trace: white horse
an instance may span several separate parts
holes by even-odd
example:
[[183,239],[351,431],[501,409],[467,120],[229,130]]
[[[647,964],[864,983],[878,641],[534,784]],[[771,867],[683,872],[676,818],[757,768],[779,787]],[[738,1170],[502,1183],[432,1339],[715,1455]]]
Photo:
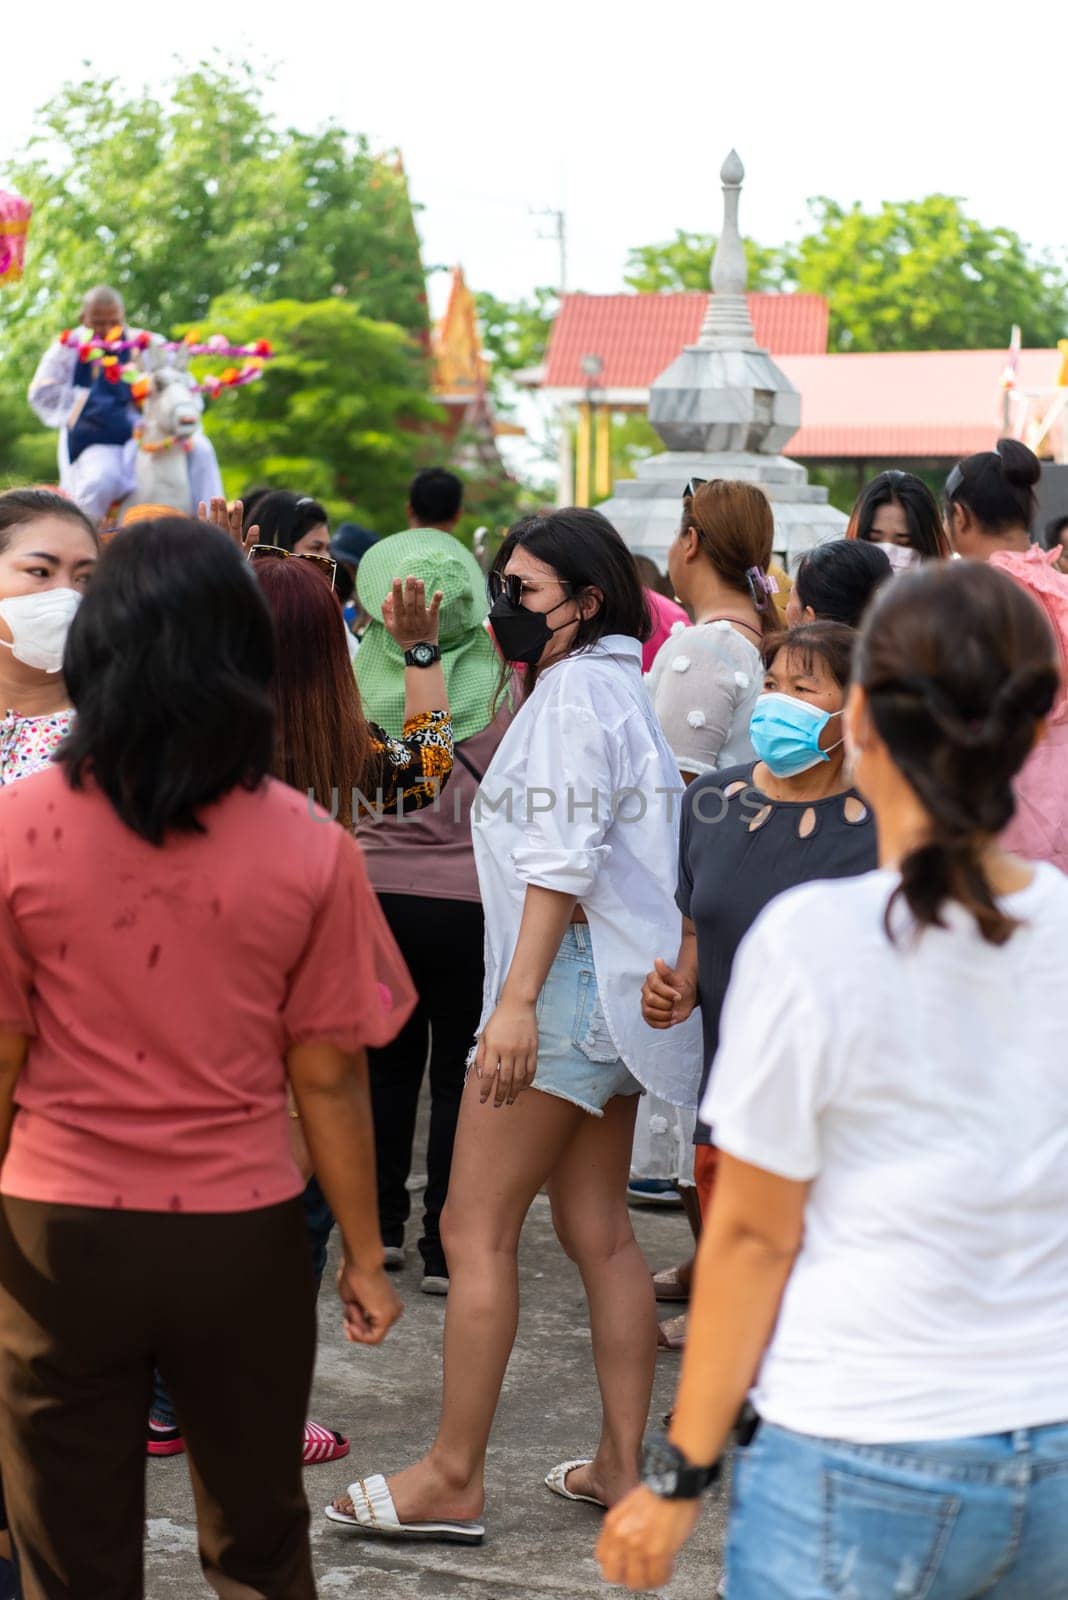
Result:
[[200,393],[191,384],[183,352],[162,348],[145,350],[141,363],[148,389],[141,401],[141,422],[129,447],[134,489],[123,503],[123,508],[144,504],[166,505],[186,514],[195,514],[196,505],[224,493],[214,449],[201,427],[203,403]]

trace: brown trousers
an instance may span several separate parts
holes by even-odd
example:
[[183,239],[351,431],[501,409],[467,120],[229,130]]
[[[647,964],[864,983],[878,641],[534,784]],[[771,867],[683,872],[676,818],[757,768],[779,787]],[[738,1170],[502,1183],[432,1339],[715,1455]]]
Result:
[[144,1600],[145,1432],[155,1366],[170,1389],[187,1446],[205,1578],[221,1600],[315,1600],[309,1543],[309,1513],[302,1486],[301,1445],[315,1352],[315,1318],[308,1245],[299,1201],[239,1214],[166,1214],[59,1206],[0,1197],[0,1460],[11,1528],[19,1552],[25,1600]]

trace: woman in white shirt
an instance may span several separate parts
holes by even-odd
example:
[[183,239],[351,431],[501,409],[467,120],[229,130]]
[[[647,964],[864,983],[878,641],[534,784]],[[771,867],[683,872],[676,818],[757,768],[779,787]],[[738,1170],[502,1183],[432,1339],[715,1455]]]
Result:
[[772,556],[774,525],[770,502],[759,488],[741,481],[693,479],[686,487],[680,529],[668,552],[668,571],[675,594],[694,613],[695,625],[675,634],[661,647],[647,681],[660,724],[687,780],[716,769],[733,766],[753,758],[748,724],[763,681],[762,642],[781,627],[767,570]]
[[761,1425],[735,1466],[726,1591],[731,1600],[973,1600],[1065,1600],[1068,1582],[1068,1077],[1064,1068],[1062,952],[1068,939],[1068,882],[1056,869],[1005,854],[998,839],[1014,808],[1012,780],[1043,732],[1059,681],[1051,629],[1029,596],[1007,576],[977,563],[933,563],[884,588],[863,631],[846,722],[858,783],[877,815],[882,869],[856,879],[801,887],[772,902],[745,940],[735,963],[711,1085],[702,1107],[723,1153],[721,1178],[699,1256],[693,1326],[669,1440],[650,1447],[641,1487],[609,1516],[599,1552],[605,1576],[640,1590],[661,1585],[696,1521],[699,1494],[759,1363],[753,1399]]
[[682,781],[642,685],[641,642],[650,625],[634,560],[611,525],[595,511],[573,509],[527,519],[510,531],[491,573],[491,623],[504,658],[528,668],[527,694],[485,774],[472,814],[475,855],[486,922],[486,973],[483,1014],[461,1111],[442,1235],[450,1271],[443,1406],[437,1438],[424,1460],[393,1477],[357,1480],[327,1514],[362,1533],[481,1542],[485,1454],[499,1393],[515,1335],[518,1307],[517,1247],[524,1218],[539,1189],[548,1187],[557,1235],[584,1277],[603,1410],[602,1433],[594,1459],[563,1463],[548,1475],[547,1487],[566,1498],[612,1505],[633,1487],[651,1390],[656,1330],[652,1285],[632,1231],[625,1195],[637,1097],[643,1087],[676,1104],[694,1105],[700,1070],[700,1034],[693,1018],[680,1039],[649,1028],[640,1015],[640,989],[652,943],[678,928],[672,897]]

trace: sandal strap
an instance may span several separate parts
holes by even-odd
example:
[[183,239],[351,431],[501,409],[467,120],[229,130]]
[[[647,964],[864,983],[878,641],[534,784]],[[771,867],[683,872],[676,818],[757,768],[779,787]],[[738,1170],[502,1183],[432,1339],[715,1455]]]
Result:
[[359,1478],[347,1487],[356,1521],[364,1526],[384,1531],[396,1531],[402,1528],[384,1475],[377,1474],[367,1478]]

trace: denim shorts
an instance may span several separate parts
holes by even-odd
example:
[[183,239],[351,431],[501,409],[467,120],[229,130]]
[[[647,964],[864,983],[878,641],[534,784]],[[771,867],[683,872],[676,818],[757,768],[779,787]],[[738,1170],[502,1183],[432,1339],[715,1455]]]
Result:
[[593,1115],[600,1117],[607,1102],[615,1096],[641,1094],[642,1088],[623,1062],[610,1035],[599,996],[588,926],[581,924],[570,924],[538,999],[537,1015],[539,1035],[537,1068],[533,1088],[569,1101]]
[[1068,1600],[1068,1422],[1014,1432],[947,1441],[871,1446],[803,1435],[763,1424],[750,1447],[736,1454],[727,1550],[726,1600],[972,1600]]

